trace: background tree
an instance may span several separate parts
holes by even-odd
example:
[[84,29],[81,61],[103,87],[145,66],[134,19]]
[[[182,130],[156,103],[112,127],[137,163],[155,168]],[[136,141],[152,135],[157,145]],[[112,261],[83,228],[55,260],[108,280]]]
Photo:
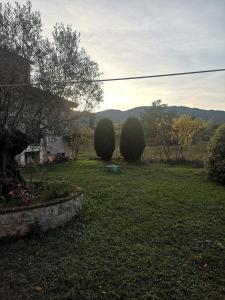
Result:
[[[169,160],[171,155],[171,147],[174,143],[172,129],[172,121],[176,116],[176,114],[172,112],[167,112],[167,104],[163,104],[161,100],[157,100],[152,102],[152,106],[146,109],[144,114],[141,117],[141,122],[143,126],[146,138],[149,146],[160,146],[160,158],[164,154],[167,160]],[[163,150],[161,154],[161,146]]]
[[71,148],[72,156],[73,159],[76,160],[78,159],[81,145],[87,144],[90,134],[90,128],[79,128],[78,126],[73,129],[73,133],[68,137],[69,144]]
[[214,135],[211,139],[208,146],[208,150],[206,162],[206,167],[208,175],[209,178],[215,181],[222,182],[220,183],[225,184],[225,123],[218,128],[217,129]]
[[111,120],[106,118],[105,118],[98,121],[95,131],[94,140],[94,145],[97,156],[101,158],[101,159],[105,161],[109,161],[111,158],[115,149],[115,133],[113,124]]
[[123,126],[121,131],[120,144],[120,152],[124,159],[129,162],[136,161],[140,159],[143,153],[145,146],[145,139],[144,132],[142,126],[140,122],[137,118],[129,117],[126,121]]
[[171,158],[171,147],[175,144],[175,140],[173,124],[174,121],[173,114],[164,114],[160,120],[159,120],[157,124],[158,140],[161,147],[162,145],[166,160],[170,160]]
[[198,139],[199,138],[202,142],[206,142],[208,143],[212,137],[213,136],[214,136],[216,129],[222,124],[216,123],[214,123],[210,121],[208,123],[207,121],[207,126],[204,130],[203,129],[200,133],[196,138]]
[[166,112],[167,104],[163,104],[161,100],[155,100],[157,101],[153,101],[151,106],[145,109],[145,112],[142,114],[141,119],[141,123],[142,123],[146,138],[148,141],[150,145],[158,145],[159,143],[159,136],[158,132],[159,128],[158,126]]
[[[51,42],[42,36],[42,24],[39,12],[33,10],[30,1],[21,6],[17,1],[13,6],[8,3],[4,5],[0,3],[0,49],[8,53],[17,55],[17,62],[22,58],[26,63],[28,69],[32,60],[32,81],[37,87],[26,86],[20,87],[0,87],[0,138],[1,142],[0,161],[0,186],[4,191],[12,189],[20,180],[16,170],[13,155],[22,152],[28,144],[37,143],[49,133],[60,135],[70,132],[73,122],[78,117],[71,108],[75,102],[80,110],[92,110],[102,99],[102,90],[100,84],[91,80],[99,78],[100,74],[98,66],[86,53],[84,49],[80,47],[80,34],[72,29],[71,25],[57,24],[53,29]],[[29,78],[23,78],[19,65],[10,62],[3,54],[1,63],[8,67],[0,68],[0,84],[8,84],[29,83]],[[80,81],[76,84],[66,84],[65,81]],[[19,137],[21,137],[21,145],[19,146]],[[19,130],[20,134],[16,135]]]
[[207,126],[206,122],[202,120],[197,118],[193,118],[187,115],[182,115],[174,119],[173,124],[173,128],[172,128],[174,140],[176,144],[176,160],[179,161],[179,160],[184,158],[184,156],[183,152],[187,147],[191,145],[194,139],[202,129],[206,128]]

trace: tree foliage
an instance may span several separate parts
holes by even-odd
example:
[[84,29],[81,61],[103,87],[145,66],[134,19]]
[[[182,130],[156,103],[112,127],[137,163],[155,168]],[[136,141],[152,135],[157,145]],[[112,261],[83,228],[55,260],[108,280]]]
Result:
[[184,158],[184,151],[198,138],[200,133],[208,126],[203,120],[186,115],[182,115],[178,116],[174,113],[168,113],[166,109],[168,105],[162,104],[161,99],[153,102],[151,107],[145,111],[141,119],[143,126],[145,130],[145,134],[148,139],[150,145],[155,145],[163,147],[163,151],[167,160],[171,160],[172,147],[176,149],[176,160],[178,161]]
[[81,145],[86,144],[87,144],[88,141],[91,134],[92,129],[88,128],[81,128],[77,126],[73,129],[73,133],[70,135],[68,139],[70,147],[71,147],[72,157],[75,160],[77,160],[79,156],[79,153]]
[[[51,93],[59,95],[60,97],[64,97],[79,104],[79,109],[86,110],[92,110],[102,99],[102,91],[100,83],[91,81],[99,78],[100,74],[97,63],[95,62],[89,57],[84,49],[80,47],[80,34],[76,31],[73,30],[71,25],[65,25],[62,23],[57,23],[54,27],[52,33],[52,43],[47,39],[42,40],[40,46],[38,54],[36,58],[37,66],[34,73],[35,80],[40,83],[43,88],[48,89]],[[76,81],[78,82],[75,84],[63,84],[63,82],[67,82]],[[50,83],[55,82],[55,85]]]
[[[14,134],[18,130],[23,133],[22,144],[25,136],[28,144],[39,143],[47,134],[66,135],[72,130],[74,120],[78,117],[71,108],[77,106],[79,110],[92,110],[102,99],[101,83],[92,81],[99,78],[100,74],[97,63],[92,60],[80,45],[80,34],[69,25],[58,23],[53,28],[51,41],[43,36],[40,12],[32,10],[31,2],[27,1],[24,5],[17,2],[13,5],[9,3],[4,4],[0,3],[0,55],[0,64],[5,66],[0,68],[0,84],[14,84],[29,83],[30,71],[30,63],[32,63],[31,79],[35,86],[0,87],[0,138],[1,142],[0,161],[0,188],[5,185],[5,190],[9,190],[20,181],[13,159],[12,147],[6,148],[6,140],[11,139],[10,144],[19,144]],[[64,83],[69,81],[79,81],[75,84]],[[9,55],[14,60],[9,59]],[[21,149],[21,153],[26,147]]]
[[163,146],[163,150],[167,160],[169,160],[171,153],[171,149],[170,149],[174,142],[174,139],[172,127],[173,120],[176,116],[175,113],[168,113],[166,109],[168,104],[163,104],[161,100],[157,100],[152,103],[151,107],[147,108],[144,113],[141,117],[141,122],[143,126],[146,138],[150,146],[158,145]]
[[225,184],[225,123],[218,128],[217,129],[214,135],[211,139],[208,146],[208,152],[206,162],[206,167],[208,175],[209,178],[215,181],[217,181],[223,184]]
[[206,128],[207,124],[202,120],[197,118],[193,118],[187,115],[182,115],[173,120],[173,127],[172,127],[174,139],[176,144],[176,159],[177,161],[181,159],[183,159],[183,152],[186,148],[192,144],[193,140],[202,129]]
[[[102,99],[102,91],[100,83],[90,81],[99,78],[100,74],[97,63],[94,62],[80,45],[80,34],[69,25],[58,23],[53,28],[51,41],[43,36],[42,31],[42,24],[40,13],[32,10],[31,2],[28,0],[26,4],[20,4],[16,1],[14,6],[8,3],[4,5],[0,3],[0,48],[4,49],[21,57],[32,62],[32,82],[38,85],[38,89],[27,87],[13,88],[0,88],[0,95],[1,128],[26,128],[26,133],[31,134],[40,130],[42,135],[50,130],[62,132],[74,118],[72,112],[65,107],[65,99],[75,102],[80,110],[92,110]],[[15,76],[15,68],[7,69],[1,75],[0,83],[18,83],[18,76]],[[76,84],[66,84],[65,81],[80,81]],[[7,75],[7,80],[3,79]],[[43,92],[38,94],[38,90]]]
[[15,52],[25,58],[31,60],[35,59],[37,51],[40,45],[40,41],[42,40],[42,24],[40,14],[40,12],[36,11],[32,11],[32,5],[30,1],[27,1],[26,4],[22,5],[15,1],[14,6],[9,3],[4,4],[0,3],[0,46]]
[[94,137],[94,145],[97,156],[101,158],[101,159],[105,161],[109,161],[111,158],[115,149],[115,133],[113,124],[111,120],[106,118],[100,119],[96,127]]
[[136,161],[140,159],[143,153],[145,146],[145,139],[144,132],[142,126],[140,122],[137,118],[129,117],[126,121],[123,126],[121,131],[120,144],[120,152],[126,161]]
[[173,126],[174,120],[173,116],[169,114],[164,114],[160,120],[158,121],[157,128],[158,140],[160,145],[163,146],[163,149],[166,159],[169,160],[171,159],[171,147],[174,146],[175,142]]
[[153,101],[151,106],[146,109],[145,110],[141,117],[141,123],[142,123],[146,138],[148,139],[150,144],[158,144],[159,142],[159,129],[158,125],[161,121],[166,111],[167,104],[163,104],[161,100],[155,100],[157,101]]

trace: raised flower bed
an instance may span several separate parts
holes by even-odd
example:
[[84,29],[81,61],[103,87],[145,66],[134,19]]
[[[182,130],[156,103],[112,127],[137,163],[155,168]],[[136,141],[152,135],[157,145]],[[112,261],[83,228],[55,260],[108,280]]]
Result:
[[48,201],[28,205],[12,207],[6,207],[0,209],[0,238],[18,236],[23,236],[31,232],[34,228],[42,231],[46,231],[49,229],[55,228],[60,225],[64,224],[70,220],[76,215],[78,215],[82,206],[83,197],[82,190],[69,196]]

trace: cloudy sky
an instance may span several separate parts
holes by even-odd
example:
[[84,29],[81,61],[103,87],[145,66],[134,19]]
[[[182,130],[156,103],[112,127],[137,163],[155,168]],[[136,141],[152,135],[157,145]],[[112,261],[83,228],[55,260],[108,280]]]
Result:
[[[80,32],[82,45],[94,60],[98,62],[104,78],[128,76],[135,76],[209,69],[225,68],[225,0],[100,0],[32,0],[33,7],[41,12],[45,34],[50,35],[52,27],[57,21],[72,24],[73,28]],[[160,99],[170,105],[183,105],[200,108],[225,110],[225,72],[177,77],[139,80],[108,83],[104,83],[104,103],[100,106],[99,110],[112,108],[125,110],[137,106],[150,105],[153,100]],[[20,3],[26,2],[19,0]]]

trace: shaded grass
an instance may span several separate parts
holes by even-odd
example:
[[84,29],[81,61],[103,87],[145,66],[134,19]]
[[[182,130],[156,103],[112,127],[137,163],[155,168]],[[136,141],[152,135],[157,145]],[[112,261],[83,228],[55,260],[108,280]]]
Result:
[[[65,226],[53,231],[13,242],[2,243],[0,249],[0,299],[64,299],[222,299],[225,292],[225,192],[223,187],[207,181],[203,169],[186,166],[169,166],[164,164],[132,165],[121,164],[122,173],[118,175],[107,173],[102,162],[85,160],[56,165],[49,168],[49,177],[60,175],[71,179],[75,184],[83,187],[85,191],[85,206],[81,215]],[[41,294],[34,290],[38,285],[45,291]]]

